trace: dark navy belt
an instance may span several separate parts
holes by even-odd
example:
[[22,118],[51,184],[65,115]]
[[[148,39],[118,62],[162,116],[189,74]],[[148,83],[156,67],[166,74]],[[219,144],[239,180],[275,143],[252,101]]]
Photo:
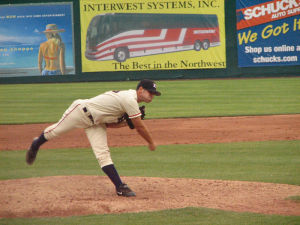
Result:
[[[94,120],[91,114],[90,114],[86,116],[88,116],[88,117],[92,122],[94,125]],[[88,111],[86,107],[84,107],[83,110],[85,113],[88,113]]]

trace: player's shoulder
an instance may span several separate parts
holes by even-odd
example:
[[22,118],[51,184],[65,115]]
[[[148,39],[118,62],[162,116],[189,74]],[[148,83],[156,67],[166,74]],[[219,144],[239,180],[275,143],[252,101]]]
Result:
[[122,96],[136,96],[136,91],[132,89],[128,89],[130,90],[114,90],[106,92],[107,93],[109,93]]
[[111,90],[112,95],[115,95],[122,99],[124,101],[136,101],[137,99],[137,95],[136,90],[130,89],[128,90],[112,91]]
[[132,95],[132,96],[136,95],[136,90],[130,89],[129,90],[125,90],[121,91],[123,94],[128,95]]

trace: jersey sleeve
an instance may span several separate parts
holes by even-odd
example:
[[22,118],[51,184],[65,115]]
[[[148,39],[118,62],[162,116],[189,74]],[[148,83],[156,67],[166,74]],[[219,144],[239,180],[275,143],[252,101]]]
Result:
[[141,116],[141,112],[140,112],[138,103],[133,99],[131,99],[125,104],[124,105],[125,111],[128,115],[130,119],[131,119]]

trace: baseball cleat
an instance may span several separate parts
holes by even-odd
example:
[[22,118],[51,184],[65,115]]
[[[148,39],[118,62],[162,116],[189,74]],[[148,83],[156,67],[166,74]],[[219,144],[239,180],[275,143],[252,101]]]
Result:
[[39,149],[39,145],[37,143],[38,137],[34,138],[32,143],[26,154],[26,160],[27,164],[31,165],[34,162]]
[[136,196],[135,192],[132,191],[128,186],[129,185],[122,183],[124,184],[122,184],[118,187],[116,191],[117,191],[117,195],[119,196],[130,197],[134,197]]

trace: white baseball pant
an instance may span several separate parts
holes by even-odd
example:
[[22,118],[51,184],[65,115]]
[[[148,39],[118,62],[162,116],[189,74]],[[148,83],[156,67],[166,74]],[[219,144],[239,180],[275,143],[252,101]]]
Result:
[[87,107],[85,107],[84,100],[75,100],[70,106],[64,113],[61,119],[56,123],[48,127],[44,131],[44,135],[47,140],[50,140],[67,132],[73,129],[78,128],[84,128],[89,141],[93,150],[95,157],[96,157],[101,168],[108,165],[113,164],[111,157],[109,148],[107,144],[107,139],[106,124],[99,124],[95,125],[88,116],[91,114],[82,110]]

